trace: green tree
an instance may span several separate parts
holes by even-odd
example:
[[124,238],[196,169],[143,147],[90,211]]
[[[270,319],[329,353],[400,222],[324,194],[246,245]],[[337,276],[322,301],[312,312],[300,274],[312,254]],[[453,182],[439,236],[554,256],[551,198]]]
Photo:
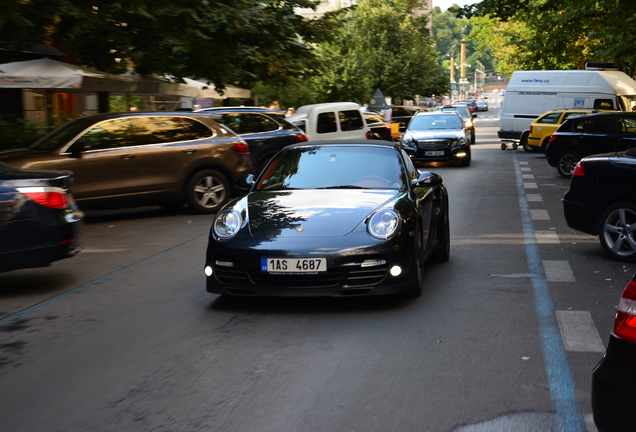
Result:
[[506,62],[509,70],[522,69],[582,69],[587,61],[611,62],[619,64],[631,75],[636,71],[636,52],[631,48],[636,41],[636,34],[633,30],[636,20],[636,3],[631,0],[580,0],[575,3],[568,0],[483,0],[479,3],[456,9],[458,15],[466,17],[480,16],[498,19],[496,32],[501,41],[496,56]]
[[321,100],[352,100],[360,102],[368,102],[375,89],[380,88],[384,95],[399,99],[413,99],[416,95],[425,96],[444,93],[448,90],[448,82],[436,62],[437,54],[433,48],[433,41],[427,26],[426,16],[417,17],[412,13],[421,3],[417,0],[360,0],[356,6],[346,10],[341,14],[342,24],[332,35],[329,41],[319,45],[316,50],[322,65],[313,79],[312,83]]
[[315,7],[318,0],[184,0],[176,2],[171,0],[3,0],[3,22],[0,39],[8,49],[19,49],[44,40],[54,42],[80,64],[108,72],[122,72],[131,62],[139,73],[204,78],[222,88],[225,83],[246,84],[261,80],[283,80],[304,70],[313,59],[312,44],[320,41],[330,28],[328,23],[322,20],[306,20],[294,12],[297,7]]

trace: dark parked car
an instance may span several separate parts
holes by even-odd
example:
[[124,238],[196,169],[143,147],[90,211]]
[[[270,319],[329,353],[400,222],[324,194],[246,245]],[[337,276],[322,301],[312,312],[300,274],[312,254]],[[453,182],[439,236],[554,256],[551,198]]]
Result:
[[488,108],[488,103],[484,101],[480,101],[476,102],[476,111],[488,111],[489,107]]
[[22,170],[0,162],[0,272],[4,272],[24,268],[40,267],[65,258],[73,256],[80,250],[80,237],[83,225],[83,214],[74,202],[71,189],[72,185],[72,175],[67,171],[37,170]]
[[210,113],[178,112],[147,113],[131,112],[101,114],[75,119],[58,128],[29,147],[0,152],[0,160],[19,168],[38,169],[60,169],[72,171],[75,179],[74,196],[82,209],[152,205],[175,207],[187,203],[194,212],[214,213],[231,197],[236,179],[253,171],[247,144],[226,127],[219,124]]
[[471,135],[465,126],[463,119],[455,110],[448,112],[422,112],[413,117],[402,139],[402,146],[411,159],[416,162],[449,161],[459,161],[461,165],[466,166],[470,165],[471,159],[471,151],[470,147]]
[[604,355],[592,373],[591,399],[593,418],[598,432],[630,432],[634,430],[633,417],[632,411],[636,405],[636,396],[633,391],[636,386],[636,371],[633,367],[636,363],[636,274],[623,291],[617,310],[613,329]]
[[421,293],[425,261],[430,257],[444,262],[449,259],[450,247],[448,197],[440,176],[429,172],[420,174],[397,143],[373,140],[356,140],[335,142],[316,141],[287,147],[275,156],[255,182],[251,175],[245,181],[251,188],[248,194],[229,203],[216,217],[212,225],[205,263],[207,290],[212,293],[243,296],[358,296],[399,293],[417,296]]
[[216,115],[217,120],[232,129],[237,135],[248,143],[252,164],[258,174],[271,157],[285,146],[299,142],[307,142],[307,137],[303,131],[286,120],[283,112],[269,109],[252,107],[218,107],[198,110],[197,112],[206,112]]
[[368,111],[363,113],[363,114],[368,126],[370,129],[374,139],[382,140],[393,141],[392,134],[391,126],[386,122],[382,116],[378,113]]
[[621,153],[590,156],[582,159],[576,166],[570,179],[570,187],[563,200],[565,219],[570,228],[592,235],[598,235],[603,249],[610,258],[619,261],[636,262],[636,187],[636,148]]
[[417,113],[422,111],[422,109],[418,107],[414,106],[405,106],[391,105],[391,118],[392,122],[396,122],[400,124],[400,132],[404,132],[406,129],[411,118]]
[[567,178],[571,176],[577,162],[583,157],[602,153],[626,150],[636,144],[636,113],[623,112],[593,114],[567,119],[550,137],[545,152],[548,163],[552,166],[556,167],[560,175]]

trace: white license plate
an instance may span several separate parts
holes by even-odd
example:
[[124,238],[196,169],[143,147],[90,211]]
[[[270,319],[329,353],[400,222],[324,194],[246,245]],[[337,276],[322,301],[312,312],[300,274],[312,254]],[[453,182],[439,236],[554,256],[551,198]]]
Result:
[[426,151],[425,154],[427,156],[442,156],[444,155],[444,151]]
[[280,273],[309,273],[326,272],[327,270],[326,258],[261,258],[261,270],[265,272]]

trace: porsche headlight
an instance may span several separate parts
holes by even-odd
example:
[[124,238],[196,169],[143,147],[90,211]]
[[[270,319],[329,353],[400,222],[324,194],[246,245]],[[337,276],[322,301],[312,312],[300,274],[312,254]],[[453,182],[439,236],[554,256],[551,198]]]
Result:
[[235,209],[226,209],[218,214],[214,221],[213,226],[214,233],[221,239],[228,239],[237,234],[240,229],[243,222],[243,218],[239,211]]
[[399,223],[399,218],[396,212],[390,209],[384,209],[374,213],[369,219],[367,225],[368,232],[374,237],[380,239],[386,239],[392,236],[397,231]]

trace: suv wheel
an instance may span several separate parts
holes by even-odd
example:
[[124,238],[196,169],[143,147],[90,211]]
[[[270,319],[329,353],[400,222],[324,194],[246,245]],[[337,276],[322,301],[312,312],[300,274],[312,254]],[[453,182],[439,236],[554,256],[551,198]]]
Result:
[[220,209],[228,200],[230,196],[230,188],[229,183],[225,176],[215,170],[208,169],[197,172],[189,179],[186,192],[188,205],[195,213],[214,213]]
[[570,178],[574,170],[576,164],[581,158],[577,152],[571,151],[565,151],[559,156],[558,160],[557,169],[560,175],[565,178]]
[[636,228],[636,205],[629,202],[620,202],[613,205],[606,210],[601,219],[601,228],[599,238],[602,246],[606,254],[613,260],[627,262],[636,262],[636,234],[633,229]]

